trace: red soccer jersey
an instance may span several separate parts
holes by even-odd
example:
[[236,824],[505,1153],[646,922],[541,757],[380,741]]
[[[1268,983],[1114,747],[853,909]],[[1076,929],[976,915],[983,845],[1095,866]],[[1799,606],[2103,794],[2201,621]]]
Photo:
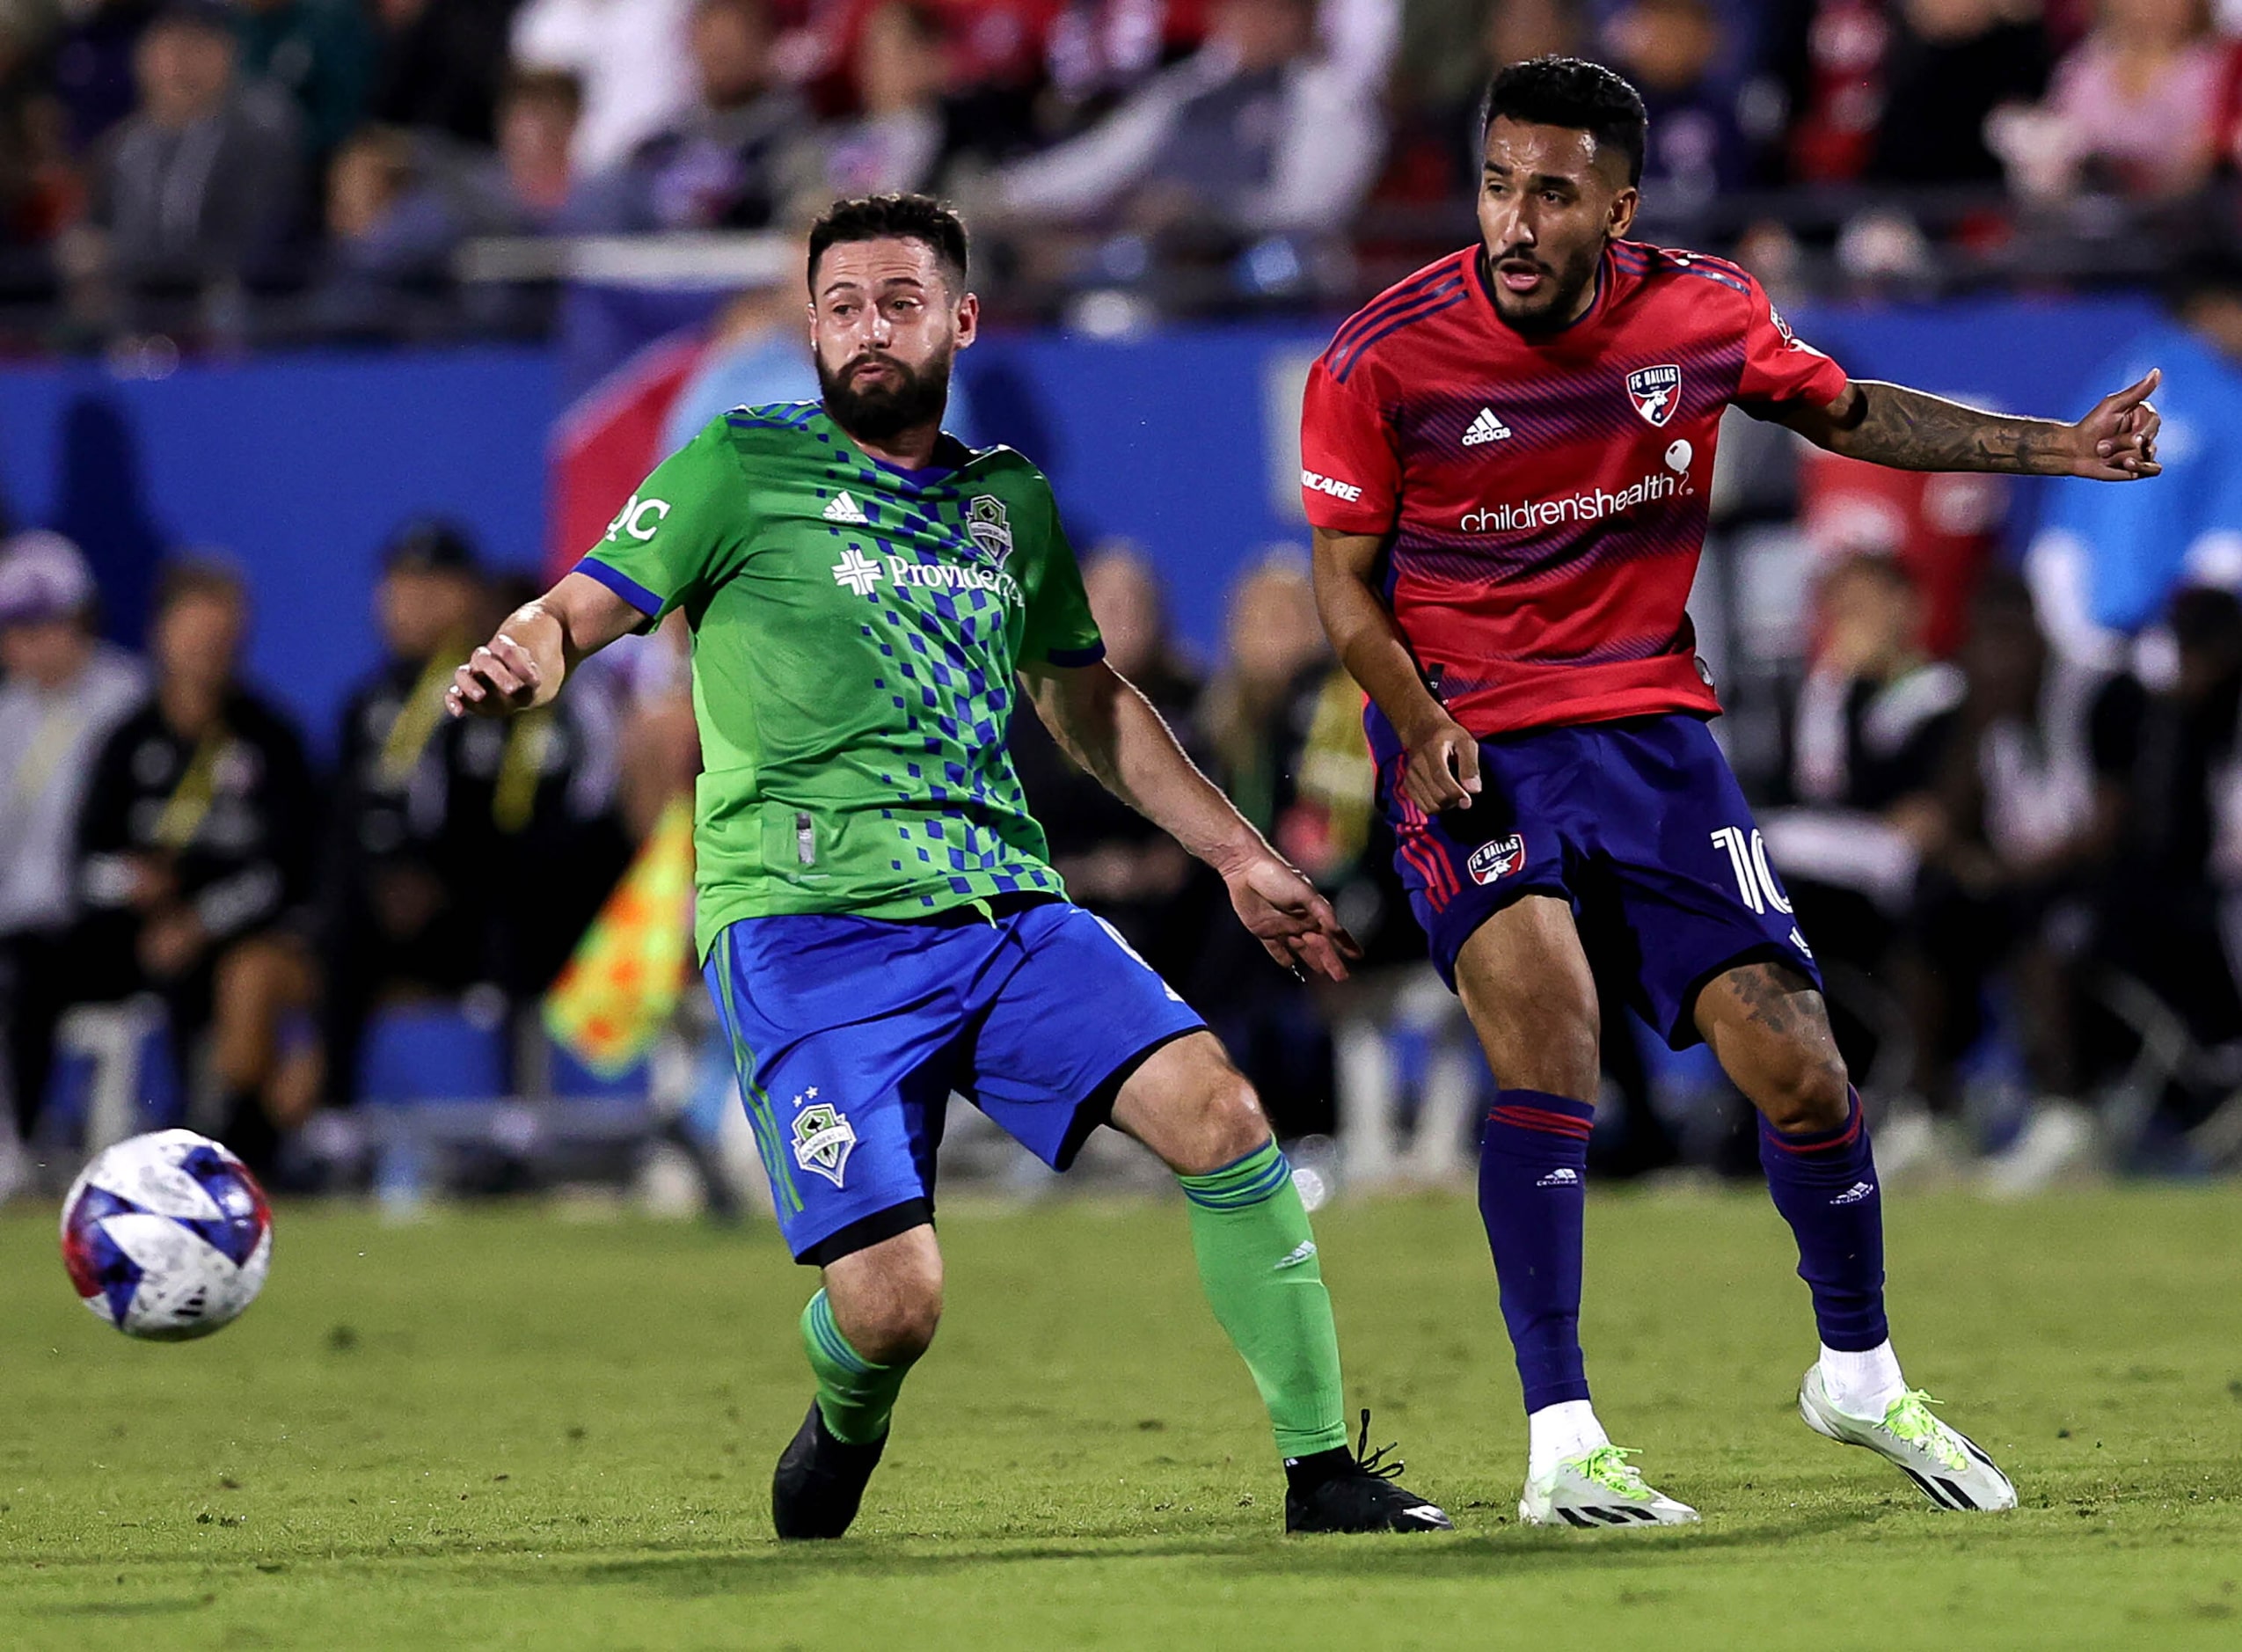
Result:
[[1720,705],[1698,661],[1686,603],[1703,546],[1719,420],[1729,402],[1832,401],[1849,382],[1834,361],[1794,339],[1751,276],[1722,259],[1618,240],[1603,254],[1592,309],[1563,332],[1529,339],[1498,318],[1476,247],[1440,260],[1386,291],[1342,325],[1307,381],[1303,424],[1304,501],[1313,525],[1346,533],[1391,535],[1382,588],[1418,663],[1452,715],[1477,736],[1675,711],[1716,714]]

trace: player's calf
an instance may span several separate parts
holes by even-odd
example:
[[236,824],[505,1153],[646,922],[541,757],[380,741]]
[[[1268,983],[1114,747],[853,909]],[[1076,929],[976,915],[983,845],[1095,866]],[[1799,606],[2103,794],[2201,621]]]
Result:
[[1111,1116],[1173,1168],[1187,1200],[1194,1254],[1209,1304],[1246,1364],[1270,1417],[1287,1477],[1286,1521],[1288,1531],[1448,1530],[1449,1519],[1438,1508],[1392,1482],[1399,1466],[1347,1448],[1337,1334],[1307,1212],[1253,1092],[1210,1034],[1200,1034],[1169,1043],[1143,1063],[1122,1086]]
[[775,1468],[772,1489],[773,1526],[784,1539],[837,1538],[846,1531],[858,1510],[864,1488],[885,1450],[894,1406],[909,1369],[931,1343],[942,1308],[942,1261],[931,1226],[922,1225],[829,1261],[824,1269],[826,1283],[803,1311],[800,1329],[818,1388],[807,1415]]

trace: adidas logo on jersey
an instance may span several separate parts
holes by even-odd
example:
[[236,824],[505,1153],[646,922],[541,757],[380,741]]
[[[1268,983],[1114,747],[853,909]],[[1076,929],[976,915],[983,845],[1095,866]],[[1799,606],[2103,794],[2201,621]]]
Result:
[[1552,1170],[1536,1182],[1537,1188],[1566,1188],[1581,1186],[1581,1180],[1578,1173],[1569,1166],[1560,1166]]
[[829,522],[855,525],[868,525],[869,518],[848,492],[843,490],[829,502],[822,512],[823,518]]
[[1509,438],[1513,433],[1494,413],[1491,408],[1483,407],[1462,436],[1462,446],[1472,446]]

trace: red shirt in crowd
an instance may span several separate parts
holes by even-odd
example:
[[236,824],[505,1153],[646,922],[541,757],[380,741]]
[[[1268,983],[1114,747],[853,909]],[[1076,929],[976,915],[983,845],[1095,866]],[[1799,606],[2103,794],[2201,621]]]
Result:
[[1389,535],[1383,593],[1420,666],[1452,716],[1478,736],[1671,711],[1717,713],[1685,608],[1704,542],[1719,420],[1730,402],[1833,401],[1849,382],[1836,362],[1793,337],[1756,280],[1724,259],[1618,240],[1603,254],[1590,311],[1562,332],[1529,338],[1499,318],[1478,248],[1447,257],[1391,289],[1344,325],[1309,376],[1303,420],[1303,494],[1311,523],[1341,533]]

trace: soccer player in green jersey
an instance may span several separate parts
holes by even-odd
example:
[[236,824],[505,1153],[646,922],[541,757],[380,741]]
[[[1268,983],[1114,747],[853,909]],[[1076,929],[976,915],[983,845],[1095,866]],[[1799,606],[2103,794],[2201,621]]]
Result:
[[943,1265],[932,1224],[935,1147],[954,1090],[1058,1170],[1100,1123],[1137,1137],[1179,1176],[1204,1290],[1267,1406],[1288,1479],[1288,1531],[1439,1530],[1450,1521],[1347,1444],[1336,1333],[1306,1214],[1253,1092],[1196,1015],[1099,920],[1068,902],[1009,759],[1005,732],[1023,689],[1061,742],[1106,785],[1222,874],[1238,916],[1280,964],[1341,978],[1355,946],[1322,898],[1193,766],[1148,701],[1109,667],[1046,478],[1008,447],[969,450],[939,429],[954,352],[973,343],[978,321],[961,223],[925,196],[886,196],[837,203],[810,231],[808,327],[822,401],[733,410],[657,468],[573,573],[515,615],[455,675],[454,714],[503,715],[549,702],[578,661],[680,609],[693,632],[693,691],[705,758],[697,805],[697,940],[790,1251],[823,1276],[800,1320],[817,1395],[773,1477],[773,1520],[782,1538],[837,1537],[849,1526],[887,1441],[895,1400],[940,1318]]

